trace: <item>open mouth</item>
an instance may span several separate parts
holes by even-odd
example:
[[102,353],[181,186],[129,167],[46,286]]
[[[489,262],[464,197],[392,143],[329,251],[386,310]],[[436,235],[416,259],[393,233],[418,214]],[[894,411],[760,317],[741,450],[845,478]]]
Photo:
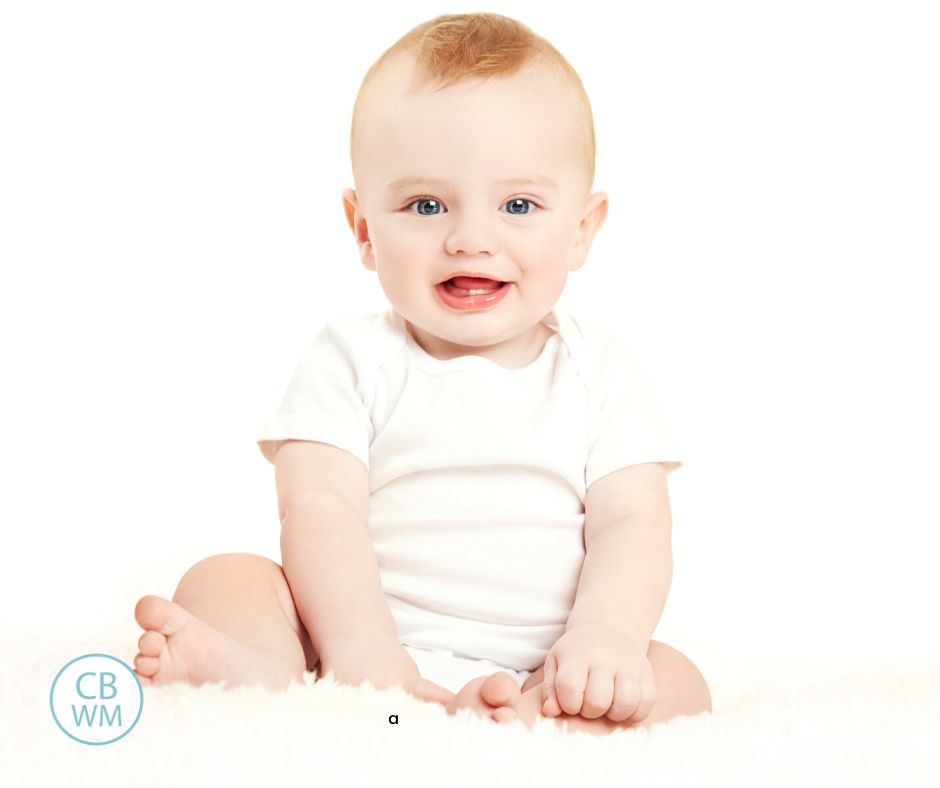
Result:
[[494,306],[502,300],[510,289],[513,283],[495,280],[474,278],[469,281],[467,277],[455,277],[435,285],[435,289],[441,299],[447,306],[461,310],[471,310],[484,309]]
[[[501,287],[508,283],[495,280],[489,280],[477,279],[472,282],[468,282],[466,277],[455,277],[440,283],[446,288],[447,292],[456,297],[464,297],[474,295],[482,295],[495,292]],[[460,280],[460,285],[456,284]]]

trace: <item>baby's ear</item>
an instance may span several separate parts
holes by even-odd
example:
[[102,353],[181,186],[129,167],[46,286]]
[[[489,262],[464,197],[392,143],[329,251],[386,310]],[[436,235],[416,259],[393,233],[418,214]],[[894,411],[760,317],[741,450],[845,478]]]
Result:
[[579,225],[577,240],[575,246],[575,261],[570,270],[576,270],[583,265],[594,238],[599,230],[606,220],[609,206],[609,199],[605,192],[597,192],[590,196],[585,212]]
[[359,210],[358,203],[358,199],[356,193],[353,189],[347,188],[342,191],[342,196],[344,211],[346,215],[348,225],[353,232],[356,233],[356,214]]
[[355,236],[361,259],[365,267],[370,270],[376,270],[372,252],[372,245],[369,238],[367,224],[363,215],[360,210],[356,193],[353,189],[348,188],[343,190],[342,194],[344,209],[348,223]]

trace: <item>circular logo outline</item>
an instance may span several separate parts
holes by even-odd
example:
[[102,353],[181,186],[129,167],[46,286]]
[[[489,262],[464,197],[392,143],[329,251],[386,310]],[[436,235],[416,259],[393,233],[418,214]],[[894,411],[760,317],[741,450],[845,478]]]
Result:
[[[57,673],[52,683],[49,698],[50,709],[54,720],[61,731],[77,742],[88,745],[97,746],[113,743],[124,737],[133,730],[140,718],[144,704],[144,694],[142,685],[135,671],[121,659],[105,653],[89,653],[74,658],[64,665]],[[54,702],[54,694],[56,685],[63,672],[72,664],[87,657],[101,657],[118,662],[128,670],[133,677],[137,685],[140,698],[140,704],[137,715],[132,723],[123,733],[111,740],[99,742],[82,740],[66,730],[56,716]]]

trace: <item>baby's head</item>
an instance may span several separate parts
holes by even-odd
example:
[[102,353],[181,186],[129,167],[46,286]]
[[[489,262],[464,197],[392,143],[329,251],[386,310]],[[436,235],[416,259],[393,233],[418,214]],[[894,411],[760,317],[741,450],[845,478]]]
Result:
[[[539,324],[557,302],[570,271],[580,268],[607,212],[607,195],[592,193],[595,147],[591,107],[578,75],[557,50],[519,22],[493,13],[441,15],[413,29],[386,51],[366,74],[354,107],[351,135],[351,158],[355,189],[343,190],[345,214],[358,243],[363,264],[376,272],[386,296],[424,350],[443,358],[473,353],[508,359],[525,356],[541,336]],[[463,271],[508,283],[492,302],[485,293],[463,310],[436,286]]]

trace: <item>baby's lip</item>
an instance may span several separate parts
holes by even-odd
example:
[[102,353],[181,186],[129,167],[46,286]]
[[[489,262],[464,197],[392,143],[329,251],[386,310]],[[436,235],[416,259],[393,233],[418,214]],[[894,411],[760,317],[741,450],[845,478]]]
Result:
[[452,273],[445,278],[437,282],[436,284],[440,284],[456,277],[461,276],[488,279],[498,282],[507,282],[510,280],[505,280],[487,273],[481,272],[460,271]]

